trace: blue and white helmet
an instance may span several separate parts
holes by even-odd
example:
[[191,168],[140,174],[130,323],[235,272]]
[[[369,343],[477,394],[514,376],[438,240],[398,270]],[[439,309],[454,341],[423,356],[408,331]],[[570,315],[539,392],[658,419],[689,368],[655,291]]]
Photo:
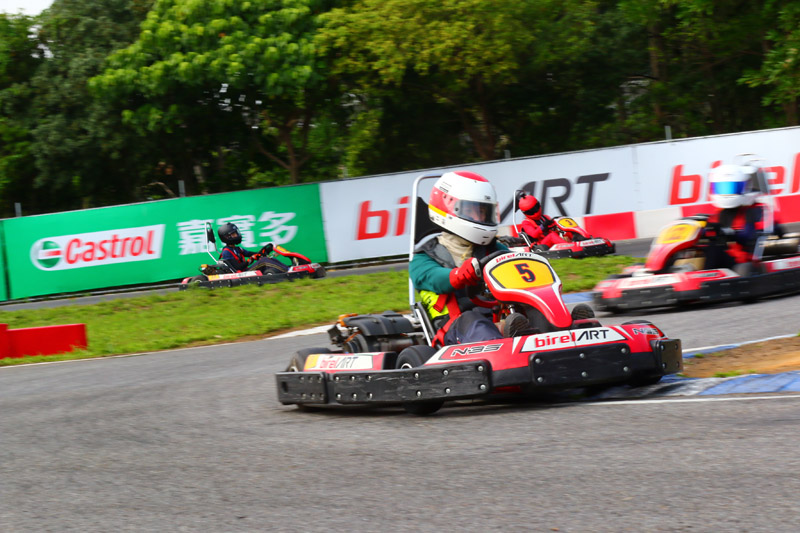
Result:
[[753,205],[761,194],[758,177],[759,168],[749,165],[740,165],[726,164],[714,168],[709,175],[710,189],[710,199],[713,205],[720,209],[727,209]]

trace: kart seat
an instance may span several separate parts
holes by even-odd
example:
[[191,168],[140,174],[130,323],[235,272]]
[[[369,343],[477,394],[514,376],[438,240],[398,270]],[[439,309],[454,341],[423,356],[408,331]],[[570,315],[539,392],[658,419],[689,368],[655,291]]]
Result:
[[684,258],[675,260],[673,264],[676,270],[681,271],[690,271],[703,270],[705,267],[705,257],[701,256],[696,256],[698,257]]

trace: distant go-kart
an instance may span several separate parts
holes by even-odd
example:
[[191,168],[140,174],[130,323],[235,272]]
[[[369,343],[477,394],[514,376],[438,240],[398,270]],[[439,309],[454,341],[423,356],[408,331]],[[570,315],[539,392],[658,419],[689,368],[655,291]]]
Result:
[[[492,399],[507,395],[522,396],[596,386],[651,384],[682,369],[681,340],[668,338],[659,328],[646,321],[635,321],[604,327],[596,320],[590,307],[584,305],[569,312],[561,295],[561,281],[545,257],[534,253],[498,251],[480,260],[482,285],[472,298],[477,305],[493,309],[493,317],[496,322],[514,312],[525,314],[534,330],[527,335],[459,345],[443,345],[422,304],[416,301],[414,287],[410,284],[411,317],[392,312],[364,315],[343,315],[328,332],[334,348],[312,348],[299,351],[292,356],[285,372],[276,373],[278,398],[281,403],[304,406],[325,405],[401,405],[410,413],[423,415],[435,412],[447,401],[474,398]],[[414,246],[424,235],[416,212],[412,218],[412,248],[408,259],[413,258]],[[421,180],[439,176],[421,176],[414,182],[415,212],[419,203],[418,187]]]
[[[302,254],[291,252],[280,246],[274,246],[272,252],[256,262],[246,271],[237,271],[224,261],[216,259],[212,253],[217,251],[216,237],[211,223],[206,222],[206,251],[215,263],[200,265],[201,275],[184,278],[179,286],[181,290],[191,287],[204,287],[208,288],[231,287],[246,284],[268,284],[302,278],[321,278],[326,276],[326,269],[321,265],[313,262]],[[289,261],[289,266],[276,258],[281,257]]]
[[653,241],[645,263],[628,267],[623,272],[597,284],[593,291],[593,303],[597,309],[612,312],[668,306],[741,300],[746,301],[777,294],[800,291],[800,234],[794,233],[779,237],[766,231],[758,239],[752,263],[742,263],[732,268],[708,268],[706,264],[709,252],[718,247],[727,247],[729,238],[721,232],[718,224],[709,222],[709,214],[700,214],[680,219],[664,227]]
[[552,217],[552,231],[556,232],[565,242],[547,246],[532,240],[524,231],[520,231],[516,221],[516,216],[518,196],[522,191],[516,191],[514,197],[513,226],[518,236],[498,236],[499,241],[513,251],[530,251],[550,259],[567,258],[579,258],[601,256],[615,253],[615,244],[608,239],[599,237],[593,237],[572,218],[567,216]]

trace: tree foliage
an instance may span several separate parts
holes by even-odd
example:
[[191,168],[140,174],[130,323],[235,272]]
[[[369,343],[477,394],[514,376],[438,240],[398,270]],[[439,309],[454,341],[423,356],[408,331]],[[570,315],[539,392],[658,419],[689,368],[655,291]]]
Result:
[[[91,82],[96,92],[114,98],[132,98],[137,106],[126,111],[126,120],[136,125],[143,134],[164,133],[187,137],[201,136],[189,142],[201,150],[193,153],[194,165],[206,165],[208,153],[222,154],[233,145],[250,144],[269,160],[287,170],[293,183],[298,183],[300,169],[309,159],[309,134],[316,108],[325,91],[325,78],[312,41],[318,11],[325,6],[318,0],[251,0],[242,2],[223,0],[159,0],[149,14],[135,43],[110,57],[107,70]],[[220,136],[215,128],[225,125]]]
[[57,0],[40,16],[0,15],[0,215],[11,216],[14,202],[21,202],[25,214],[144,200],[177,194],[180,181],[194,194],[459,164],[469,162],[659,140],[668,125],[676,138],[797,125],[800,88],[800,6],[777,0],[194,0]]

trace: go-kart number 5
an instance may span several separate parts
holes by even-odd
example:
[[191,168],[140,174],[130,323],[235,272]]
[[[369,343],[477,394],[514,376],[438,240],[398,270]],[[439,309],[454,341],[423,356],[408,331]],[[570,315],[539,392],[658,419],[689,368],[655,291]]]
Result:
[[511,289],[522,289],[553,284],[555,281],[551,270],[546,264],[539,261],[524,259],[502,263],[493,268],[490,274],[501,287]]
[[515,265],[521,276],[523,280],[529,283],[535,281],[536,277],[534,273],[530,269],[528,265],[523,263],[518,263],[520,264]]

